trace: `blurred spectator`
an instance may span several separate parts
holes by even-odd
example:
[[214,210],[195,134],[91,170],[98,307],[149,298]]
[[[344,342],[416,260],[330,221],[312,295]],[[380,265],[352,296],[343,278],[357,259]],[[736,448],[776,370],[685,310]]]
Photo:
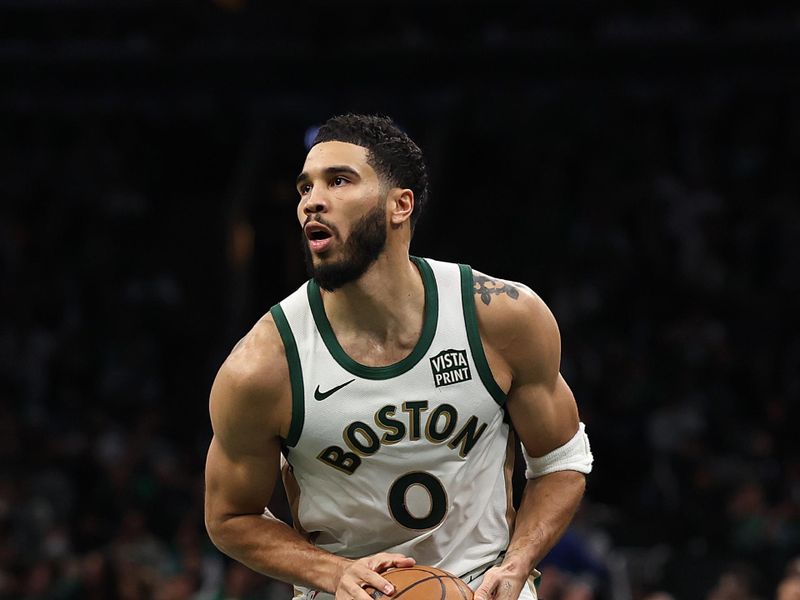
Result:
[[796,575],[789,575],[780,582],[777,591],[776,600],[800,600],[800,576]]
[[722,572],[720,575],[716,584],[707,596],[707,600],[755,600],[760,597],[756,594],[754,587],[754,574],[751,568],[743,564],[739,564],[734,568]]

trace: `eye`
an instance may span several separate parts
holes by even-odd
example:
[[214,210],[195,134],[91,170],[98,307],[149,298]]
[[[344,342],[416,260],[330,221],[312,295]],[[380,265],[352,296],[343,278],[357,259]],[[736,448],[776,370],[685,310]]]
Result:
[[303,184],[299,186],[298,187],[298,191],[301,196],[305,195],[309,192],[311,188],[311,184]]
[[337,176],[332,179],[332,185],[337,187],[343,185],[348,182],[348,180],[341,176]]

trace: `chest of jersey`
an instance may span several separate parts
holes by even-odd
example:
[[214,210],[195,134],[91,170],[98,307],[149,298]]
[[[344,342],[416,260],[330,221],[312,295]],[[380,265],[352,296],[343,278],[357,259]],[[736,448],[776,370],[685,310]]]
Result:
[[301,289],[296,301],[282,303],[296,349],[293,370],[293,419],[286,450],[287,490],[292,497],[297,523],[323,547],[352,557],[425,539],[432,532],[437,530],[435,558],[440,558],[442,544],[468,523],[479,523],[493,531],[505,531],[508,446],[509,431],[502,406],[502,392],[487,386],[488,368],[480,348],[476,349],[477,326],[464,315],[462,275],[456,265],[420,264],[426,291],[426,314],[420,340],[406,359],[386,367],[368,367],[351,360],[337,343],[313,289]]

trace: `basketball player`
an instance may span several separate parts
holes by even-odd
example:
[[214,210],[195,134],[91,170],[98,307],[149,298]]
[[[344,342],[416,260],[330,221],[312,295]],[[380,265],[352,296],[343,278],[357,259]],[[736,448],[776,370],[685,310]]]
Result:
[[[392,566],[431,565],[460,576],[476,590],[477,600],[536,598],[530,580],[537,564],[568,526],[582,497],[592,458],[572,393],[559,373],[560,339],[555,319],[540,298],[524,286],[479,273],[468,267],[408,255],[412,232],[427,195],[427,175],[420,149],[386,117],[348,115],[330,119],[320,130],[297,179],[298,213],[311,280],[270,310],[235,347],[220,369],[211,391],[210,410],[214,436],[208,452],[206,474],[206,523],[211,539],[224,552],[258,572],[292,584],[305,599],[370,600],[366,585],[391,595],[392,587],[379,573]],[[511,476],[517,435],[523,446],[528,481],[516,516],[511,502]],[[265,510],[282,465],[283,482],[293,513],[293,529]]]

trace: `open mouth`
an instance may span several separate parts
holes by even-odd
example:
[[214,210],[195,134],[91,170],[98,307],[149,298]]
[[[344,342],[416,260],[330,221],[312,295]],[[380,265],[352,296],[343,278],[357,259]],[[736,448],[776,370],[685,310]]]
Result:
[[327,239],[331,237],[331,233],[325,230],[320,229],[316,229],[311,231],[307,231],[307,236],[309,240],[314,241],[319,240],[323,240]]
[[305,226],[304,231],[306,237],[309,241],[309,246],[312,251],[319,253],[325,251],[333,237],[332,231],[328,227],[317,222],[310,222]]

